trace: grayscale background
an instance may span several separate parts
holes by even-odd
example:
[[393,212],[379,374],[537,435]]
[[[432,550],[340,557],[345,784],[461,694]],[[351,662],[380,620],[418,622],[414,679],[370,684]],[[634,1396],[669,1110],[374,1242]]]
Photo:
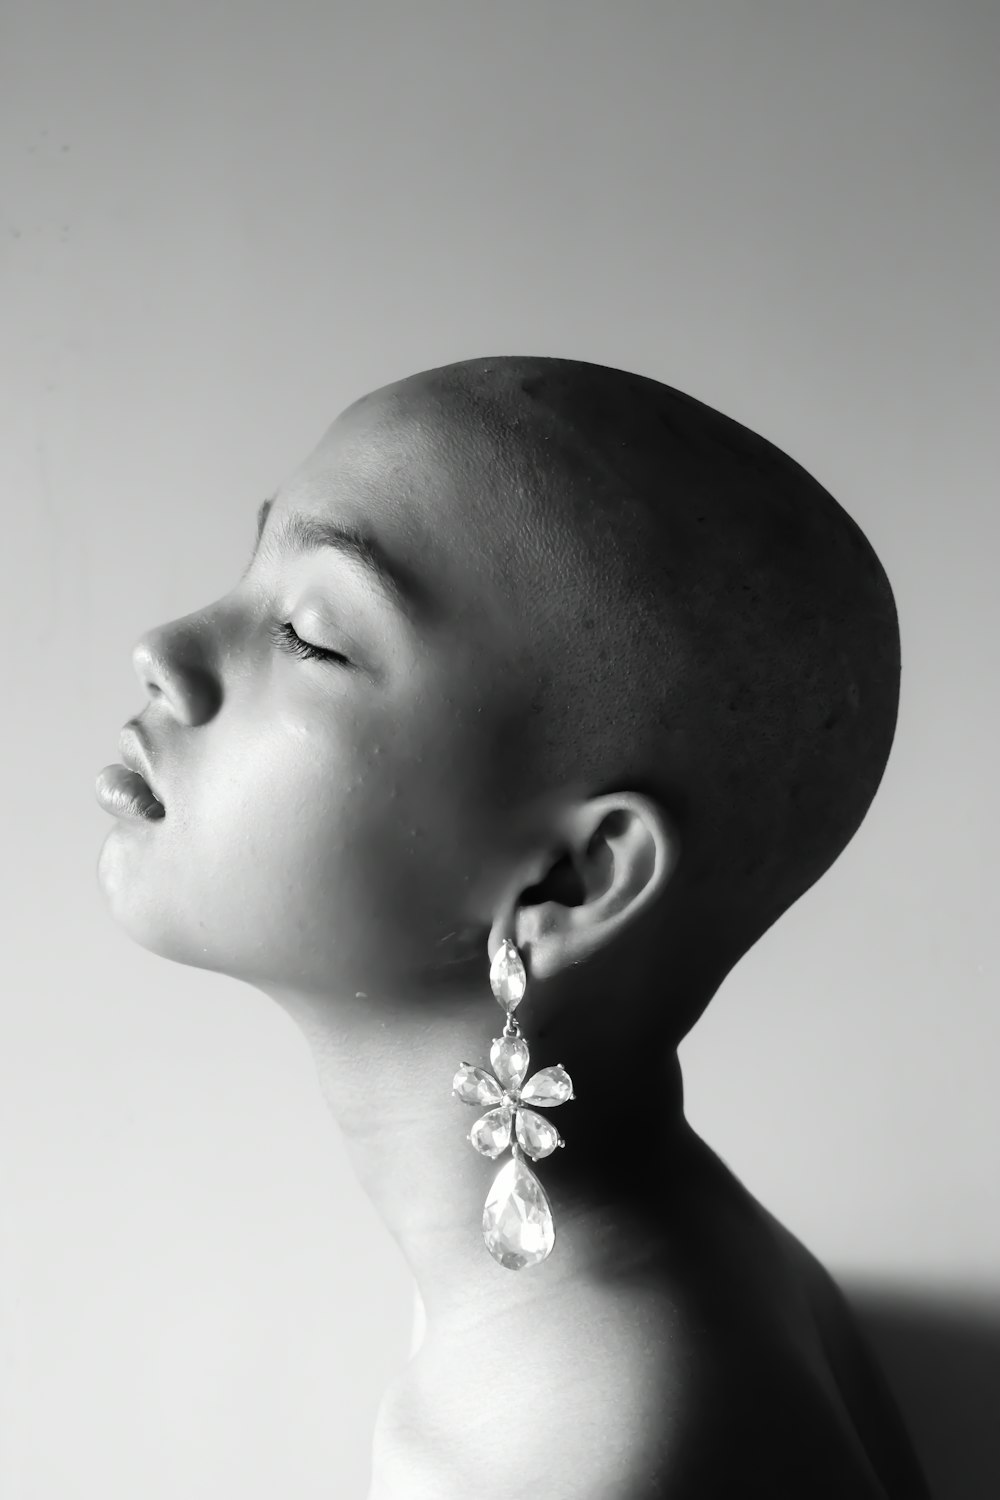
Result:
[[797,3],[313,3],[6,0],[0,15],[0,243],[2,247],[3,769],[0,1067],[0,1494],[7,1500],[363,1499],[378,1395],[411,1347],[412,1293],[404,1263],[351,1175],[300,1035],[269,1000],[232,980],[169,965],[130,944],[107,917],[93,872],[108,820],[92,800],[95,772],[115,757],[118,729],[143,703],[128,654],[139,632],[226,592],[248,558],[255,506],[310,450],[336,412],[364,391],[415,370],[474,355],[534,351],[621,365],[678,385],[782,445],[842,501],[879,550],[896,589],[904,640],[904,680],[897,743],[869,818],[832,871],[745,957],[682,1049],[691,1121],[752,1190],[828,1264],[864,1313],[941,1500],[1000,1494],[1000,1459],[990,1432],[1000,1400],[1000,1034],[997,956],[998,193],[1000,10],[988,0]]

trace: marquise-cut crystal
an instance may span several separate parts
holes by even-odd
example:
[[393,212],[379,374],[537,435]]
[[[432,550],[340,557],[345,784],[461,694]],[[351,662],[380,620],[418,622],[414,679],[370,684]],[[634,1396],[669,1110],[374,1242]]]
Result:
[[523,997],[526,987],[526,974],[522,961],[515,945],[508,939],[504,939],[492,961],[490,971],[490,982],[493,994],[501,1005],[510,1011],[514,1010]]
[[529,1060],[529,1052],[527,1044],[522,1037],[501,1037],[493,1039],[490,1052],[491,1064],[497,1077],[505,1089],[512,1090],[518,1088],[527,1072]]
[[517,1270],[544,1260],[553,1248],[555,1232],[549,1200],[537,1177],[520,1157],[514,1155],[498,1172],[491,1186],[484,1208],[482,1224],[484,1240],[495,1260],[504,1268]]
[[519,1107],[516,1118],[516,1138],[521,1147],[533,1160],[539,1160],[551,1154],[560,1144],[560,1136],[554,1126],[547,1119],[531,1110]]
[[510,1105],[505,1102],[502,1106],[485,1114],[474,1123],[468,1136],[475,1149],[485,1156],[494,1159],[511,1144],[512,1112]]
[[521,1090],[520,1097],[526,1103],[541,1107],[552,1107],[567,1101],[573,1093],[572,1082],[569,1075],[560,1064],[544,1069],[535,1074],[526,1082]]
[[465,1103],[480,1106],[499,1105],[503,1098],[503,1092],[497,1080],[484,1070],[464,1062],[456,1072],[453,1082],[453,1091]]

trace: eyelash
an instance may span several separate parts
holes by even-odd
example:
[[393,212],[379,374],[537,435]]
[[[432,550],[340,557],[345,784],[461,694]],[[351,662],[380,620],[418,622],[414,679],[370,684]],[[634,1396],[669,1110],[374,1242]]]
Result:
[[299,636],[290,622],[276,622],[269,627],[269,635],[278,647],[283,650],[304,659],[330,660],[348,664],[348,658],[341,653],[331,649],[320,647],[304,640]]

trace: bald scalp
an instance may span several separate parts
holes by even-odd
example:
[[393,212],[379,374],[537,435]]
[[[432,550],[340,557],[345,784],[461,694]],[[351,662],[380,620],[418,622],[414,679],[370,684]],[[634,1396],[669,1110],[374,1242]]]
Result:
[[814,478],[772,443],[688,395],[648,378],[604,366],[555,358],[507,356],[466,361],[423,372],[394,388],[403,400],[424,403],[462,423],[490,452],[516,519],[519,597],[532,699],[519,736],[520,756],[538,782],[586,784],[592,794],[628,788],[656,797],[680,826],[682,882],[719,920],[741,953],[830,866],[857,830],[881,781],[893,739],[899,696],[900,648],[895,601],[884,569],[856,522]]

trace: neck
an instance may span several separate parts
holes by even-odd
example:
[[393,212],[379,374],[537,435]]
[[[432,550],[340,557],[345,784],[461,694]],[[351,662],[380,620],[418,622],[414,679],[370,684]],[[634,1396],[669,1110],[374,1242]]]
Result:
[[546,1261],[514,1272],[497,1265],[484,1244],[480,1219],[490,1183],[509,1153],[493,1162],[472,1149],[466,1134],[482,1110],[465,1105],[451,1093],[453,1075],[462,1061],[489,1069],[490,1040],[501,1033],[505,1013],[487,993],[439,1011],[359,997],[345,1005],[342,998],[269,990],[300,1028],[311,1050],[324,1098],[340,1127],[356,1174],[411,1267],[430,1329],[467,1328],[480,1320],[531,1308],[571,1284],[603,1282],[648,1256],[668,1237],[679,1196],[663,1189],[690,1164],[697,1142],[684,1117],[682,1077],[675,1050],[659,1058],[631,1032],[622,1040],[612,1027],[583,1043],[580,1028],[534,1027],[527,1003],[518,1017],[531,1053],[529,1073],[561,1061],[571,1074],[576,1098],[553,1110],[542,1111],[558,1128],[567,1145],[532,1166],[549,1196],[556,1230],[556,1245]]

